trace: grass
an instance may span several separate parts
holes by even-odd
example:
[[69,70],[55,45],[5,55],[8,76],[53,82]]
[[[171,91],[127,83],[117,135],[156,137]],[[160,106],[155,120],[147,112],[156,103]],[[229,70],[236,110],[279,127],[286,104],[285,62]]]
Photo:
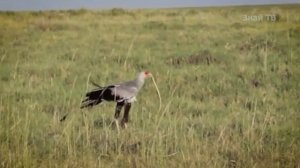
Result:
[[[34,12],[0,12],[0,19],[0,152],[0,167],[234,167],[299,167],[300,149],[299,99],[300,53],[300,24],[299,5],[270,6],[164,9],[130,10],[116,9],[100,11],[79,10]],[[155,78],[162,97],[162,108],[158,112],[159,100],[151,80],[147,81],[130,113],[130,121],[128,129],[118,131],[112,127],[114,104],[107,103],[89,110],[80,110],[79,106],[85,92],[93,87],[87,82],[88,77],[102,85],[134,78],[136,73],[144,69],[150,70]],[[261,21],[244,21],[243,16],[274,15],[277,21],[270,21],[265,18]],[[68,113],[68,118],[63,122],[59,122],[60,117]]]

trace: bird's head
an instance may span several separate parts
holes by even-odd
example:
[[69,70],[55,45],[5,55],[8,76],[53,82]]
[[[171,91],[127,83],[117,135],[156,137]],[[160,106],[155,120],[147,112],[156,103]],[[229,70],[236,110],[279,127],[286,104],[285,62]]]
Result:
[[152,76],[151,72],[147,71],[143,71],[144,77],[145,78],[151,77]]
[[142,81],[147,78],[152,76],[152,74],[148,71],[143,71],[139,73],[137,77],[138,80],[142,80]]

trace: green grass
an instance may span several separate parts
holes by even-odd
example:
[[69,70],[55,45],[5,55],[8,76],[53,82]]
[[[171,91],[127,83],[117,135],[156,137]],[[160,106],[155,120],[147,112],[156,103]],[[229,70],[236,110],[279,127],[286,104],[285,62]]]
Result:
[[[128,10],[118,9],[99,11],[82,10],[34,12],[0,12],[0,167],[273,167],[299,167],[300,149],[299,99],[300,79],[300,24],[299,5],[283,5],[278,6],[227,7],[221,8],[203,8]],[[150,70],[156,79],[162,98],[162,109],[158,111],[159,102],[152,80],[147,81],[130,113],[129,128],[119,132],[110,125],[114,115],[114,103],[107,103],[89,110],[80,110],[79,106],[86,90],[93,88],[87,81],[89,76],[94,81],[102,85],[134,78],[136,73],[144,69]],[[260,22],[242,20],[244,15],[276,15],[277,19],[274,23],[265,19]],[[60,117],[68,113],[68,118],[63,122],[59,122]]]

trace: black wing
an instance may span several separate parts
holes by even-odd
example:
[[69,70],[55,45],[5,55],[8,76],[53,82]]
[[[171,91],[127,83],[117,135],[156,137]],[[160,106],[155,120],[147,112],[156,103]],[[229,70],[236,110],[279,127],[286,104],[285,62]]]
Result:
[[117,101],[123,99],[113,94],[112,91],[113,88],[117,86],[113,85],[109,85],[111,86],[103,87],[98,87],[98,88],[93,90],[86,93],[86,98],[83,100],[80,108],[91,107],[100,103],[104,100],[109,101]]

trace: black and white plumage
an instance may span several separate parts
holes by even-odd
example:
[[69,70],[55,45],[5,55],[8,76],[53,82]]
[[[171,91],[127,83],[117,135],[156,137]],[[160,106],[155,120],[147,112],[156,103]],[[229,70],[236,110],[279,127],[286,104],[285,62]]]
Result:
[[98,104],[100,104],[104,101],[113,101],[117,103],[116,105],[115,112],[115,119],[118,119],[121,111],[124,106],[125,106],[124,112],[124,116],[121,123],[123,127],[124,126],[125,126],[128,121],[130,108],[131,108],[131,104],[135,101],[136,101],[136,97],[138,93],[142,87],[146,78],[152,76],[151,72],[146,71],[142,71],[144,72],[141,72],[137,75],[136,79],[130,81],[124,82],[118,84],[105,86],[105,87],[98,86],[97,88],[90,91],[86,93],[86,98],[82,101],[81,108],[90,107],[92,107]]

